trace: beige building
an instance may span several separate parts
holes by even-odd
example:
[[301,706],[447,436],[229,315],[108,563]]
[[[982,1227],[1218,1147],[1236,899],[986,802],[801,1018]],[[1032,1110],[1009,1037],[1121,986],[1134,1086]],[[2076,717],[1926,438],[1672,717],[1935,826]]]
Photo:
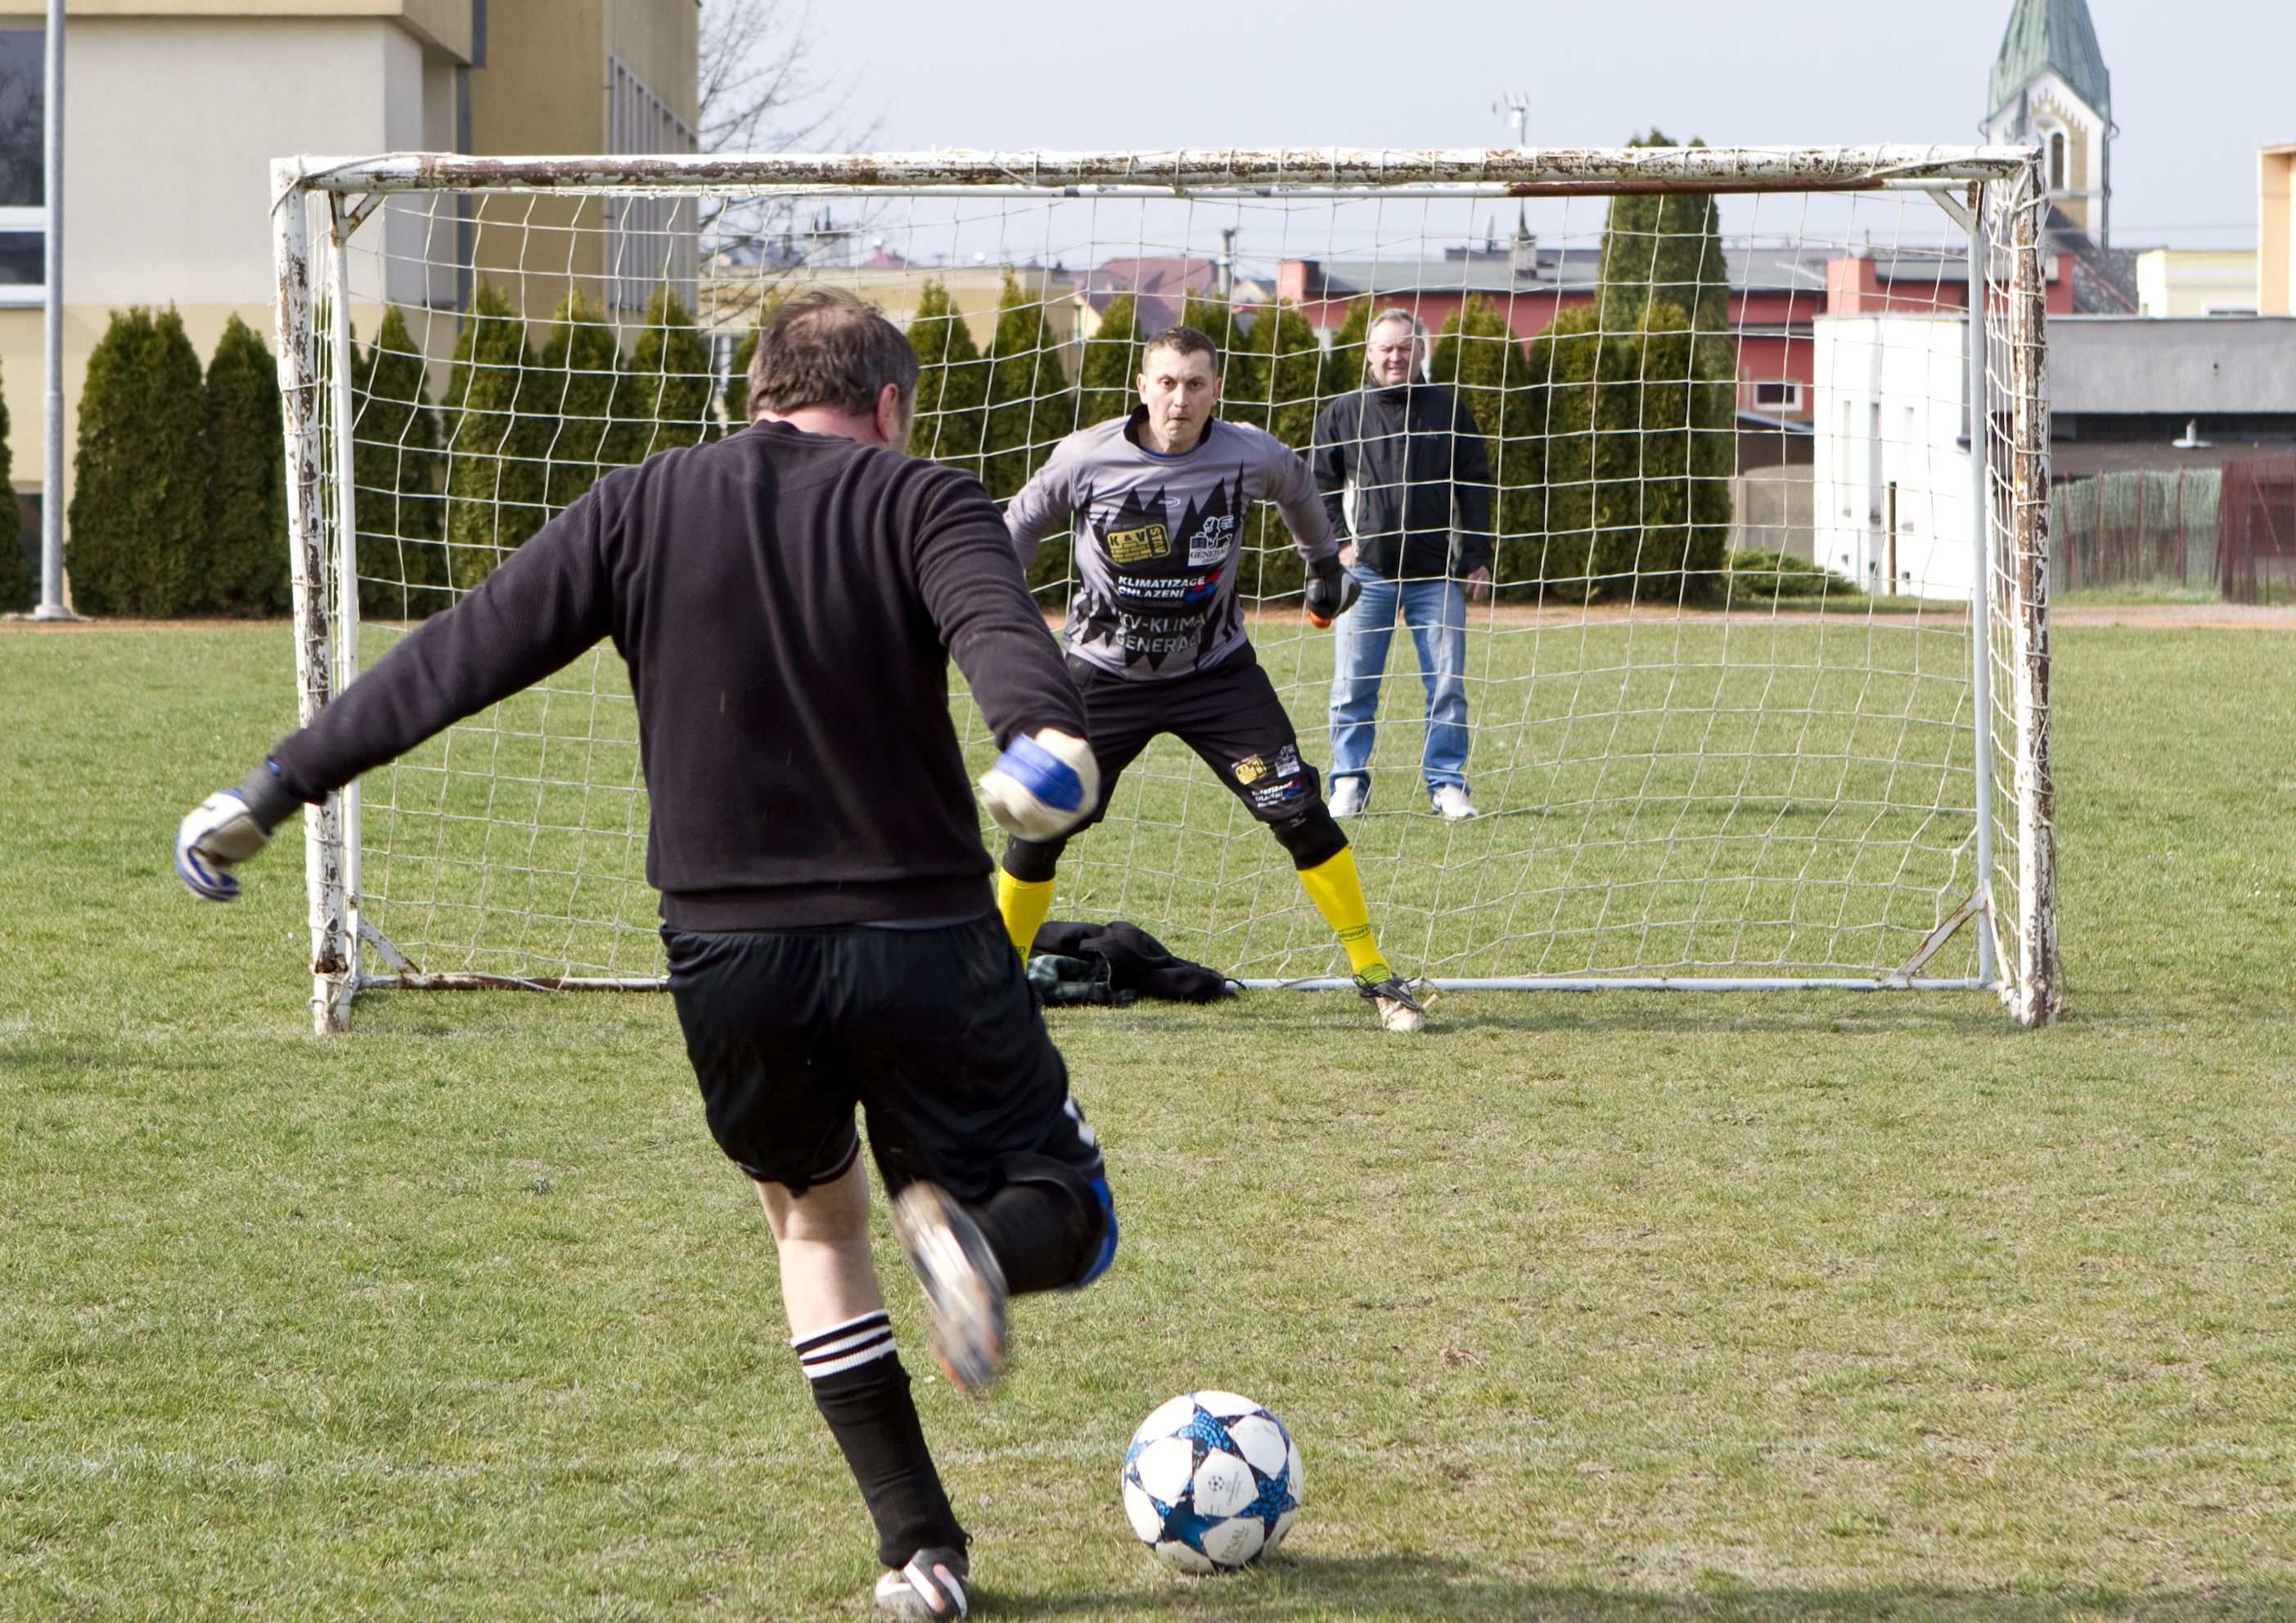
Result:
[[2170,317],[2248,315],[2258,314],[2258,257],[2251,250],[2219,250],[2159,249],[2140,252],[2136,261],[2140,314],[2148,316]]
[[2259,312],[2264,315],[2296,315],[2296,144],[2265,147],[2259,153]]
[[[204,363],[233,313],[273,340],[269,164],[290,153],[348,156],[413,150],[496,153],[692,151],[697,98],[697,0],[68,0],[65,243],[66,433],[72,433],[85,362],[117,307],[176,305]],[[0,150],[0,388],[4,388],[18,489],[37,491],[42,466],[42,209],[37,182],[42,13],[0,11],[0,148],[15,133],[29,151]],[[430,205],[407,201],[361,231],[387,233],[388,254],[374,256],[388,287],[360,291],[440,310],[447,318],[418,324],[451,340],[451,311],[464,292],[454,265],[463,239],[439,236]],[[470,226],[483,265],[493,233],[484,217]]]

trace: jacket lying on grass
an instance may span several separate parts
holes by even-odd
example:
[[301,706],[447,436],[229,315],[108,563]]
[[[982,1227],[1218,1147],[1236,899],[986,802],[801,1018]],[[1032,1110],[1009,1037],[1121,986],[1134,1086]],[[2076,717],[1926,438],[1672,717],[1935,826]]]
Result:
[[[781,423],[760,423],[718,442],[671,451],[611,473],[515,551],[472,594],[416,629],[273,753],[282,788],[312,802],[454,722],[543,678],[605,637],[629,664],[652,816],[645,871],[672,927],[707,931],[979,915],[991,909],[990,866],[948,706],[947,662],[955,657],[1000,745],[1047,727],[1085,735],[1082,704],[1026,586],[999,513],[974,479],[950,469]],[[889,783],[912,781],[910,763],[922,765],[929,791],[888,792]]]

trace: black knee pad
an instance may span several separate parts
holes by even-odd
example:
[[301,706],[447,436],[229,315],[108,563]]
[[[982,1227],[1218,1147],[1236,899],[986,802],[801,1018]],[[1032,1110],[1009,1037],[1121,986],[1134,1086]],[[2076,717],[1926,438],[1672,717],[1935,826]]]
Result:
[[1046,841],[1031,841],[1015,836],[1009,838],[1002,861],[1003,871],[1017,881],[1036,883],[1047,882],[1054,877],[1058,861],[1068,841],[1065,837]]
[[1349,840],[1325,807],[1319,803],[1310,810],[1292,818],[1269,825],[1275,838],[1292,857],[1296,869],[1305,871],[1324,864],[1348,848]]

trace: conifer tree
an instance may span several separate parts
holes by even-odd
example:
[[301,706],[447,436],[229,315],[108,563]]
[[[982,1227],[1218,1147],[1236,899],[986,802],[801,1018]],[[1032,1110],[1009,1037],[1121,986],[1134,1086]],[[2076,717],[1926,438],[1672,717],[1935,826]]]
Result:
[[1296,306],[1281,302],[1257,314],[1249,337],[1250,380],[1259,391],[1265,428],[1292,448],[1304,452],[1309,445],[1318,399],[1322,352],[1311,325]]
[[1364,387],[1365,380],[1365,340],[1372,302],[1366,299],[1353,301],[1320,359],[1318,393],[1320,405]]
[[[1730,276],[1720,240],[1717,199],[1710,193],[1636,193],[1613,197],[1609,209],[1599,264],[1603,322],[1613,330],[1633,333],[1652,326],[1649,313],[1657,305],[1671,305],[1685,312],[1710,368],[1726,355],[1735,363],[1730,312]],[[1635,147],[1662,147],[1675,144],[1655,128],[1629,143]]]
[[27,546],[38,545],[37,535],[25,536],[12,481],[12,455],[9,443],[10,423],[4,394],[0,394],[0,611],[22,612],[37,606],[41,588],[39,559]]
[[442,520],[440,428],[429,398],[426,364],[398,307],[388,307],[374,340],[354,362],[354,395],[357,411],[353,453],[361,614],[378,619],[418,619],[448,605],[447,561],[441,540]]
[[548,424],[534,412],[539,371],[520,316],[504,294],[481,283],[457,339],[447,405],[449,418],[447,533],[450,583],[462,591],[476,586],[513,549],[536,532],[546,515],[546,466],[541,457],[549,441]]
[[1674,601],[1708,592],[1720,566],[1731,513],[1729,480],[1734,458],[1732,384],[1699,355],[1683,307],[1661,303],[1650,307],[1640,329],[1620,332],[1595,304],[1566,310],[1531,347],[1522,408],[1528,438],[1529,520],[1503,541],[1499,579],[1535,582],[1569,599],[1603,597]]
[[206,547],[192,571],[193,606],[242,618],[283,615],[290,606],[291,588],[282,444],[283,422],[275,361],[262,340],[234,314],[229,317],[207,372],[205,394],[208,512]]
[[551,332],[542,351],[533,392],[544,437],[542,454],[547,458],[545,502],[554,513],[590,489],[607,467],[607,440],[613,429],[613,406],[621,378],[619,342],[603,314],[586,299],[578,283],[557,307]]
[[709,350],[689,312],[672,289],[665,284],[650,298],[641,332],[618,392],[614,427],[606,440],[609,463],[636,463],[663,449],[698,443],[705,436],[715,385]]
[[[1316,410],[1322,356],[1312,326],[1295,306],[1280,303],[1259,311],[1253,321],[1242,368],[1231,364],[1229,390],[1240,372],[1246,386],[1259,391],[1249,418],[1302,455],[1308,454]],[[1263,598],[1287,595],[1304,587],[1305,568],[1288,529],[1271,504],[1261,503],[1249,521],[1238,587],[1245,594]]]
[[182,612],[193,583],[190,570],[204,548],[207,521],[206,414],[202,368],[176,312],[136,307],[115,312],[87,364],[79,410],[66,561],[76,606],[82,613],[164,616]]
[[920,362],[915,414],[909,447],[912,453],[979,475],[988,385],[987,368],[967,324],[955,308],[944,283],[937,279],[924,284],[907,335]]
[[1076,423],[1076,397],[1069,386],[1039,297],[1023,287],[1008,268],[1000,295],[997,320],[988,358],[988,395],[983,441],[983,480],[992,496],[1002,501],[1015,494]]
[[1092,337],[1085,342],[1079,378],[1078,424],[1088,425],[1130,414],[1138,403],[1137,379],[1141,367],[1141,345],[1146,335],[1140,331],[1136,298],[1129,292],[1112,298]]

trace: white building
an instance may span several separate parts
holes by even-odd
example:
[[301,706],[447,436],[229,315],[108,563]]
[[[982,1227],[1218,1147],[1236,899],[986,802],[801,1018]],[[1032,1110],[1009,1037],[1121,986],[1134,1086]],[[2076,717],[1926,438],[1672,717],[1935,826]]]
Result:
[[2112,130],[2110,78],[2085,0],[2016,0],[1991,77],[1984,134],[1989,144],[2037,145],[2042,149],[2050,203],[2099,245],[2109,243],[2110,147]]
[[1818,317],[1814,321],[1813,514],[1815,561],[1870,593],[1967,600],[1976,576],[1972,547],[1971,461],[1966,444],[1966,320],[1959,315],[1875,313]]

